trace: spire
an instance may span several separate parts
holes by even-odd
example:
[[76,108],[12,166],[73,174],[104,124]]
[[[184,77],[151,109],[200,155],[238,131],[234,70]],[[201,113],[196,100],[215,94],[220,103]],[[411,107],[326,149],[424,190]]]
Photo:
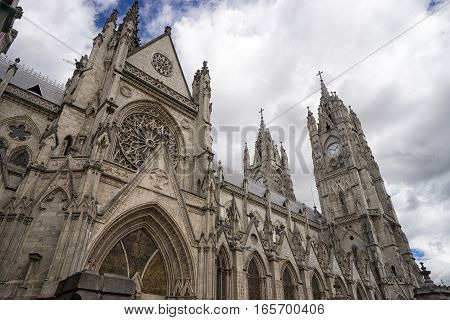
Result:
[[317,75],[320,79],[321,91],[321,100],[325,98],[329,98],[330,96],[324,82],[322,77],[323,71],[319,71]]
[[119,27],[119,31],[122,31],[124,25],[125,26],[128,22],[132,22],[134,26],[132,36],[132,46],[135,48],[139,47],[140,43],[140,40],[138,35],[138,31],[139,31],[138,27],[139,19],[138,21],[139,13],[139,7],[138,0],[135,0],[124,18],[122,23]]
[[281,163],[284,168],[288,168],[288,159],[287,154],[285,150],[281,141],[280,142],[280,147],[281,159]]
[[260,114],[261,119],[260,124],[260,130],[263,128],[265,128],[265,125],[263,117],[263,113],[264,109],[262,107],[259,112]]
[[248,149],[247,143],[245,143],[244,156],[244,160],[243,158],[244,164],[244,175],[246,175],[248,170],[250,166],[249,152]]
[[108,24],[112,22],[114,23],[114,27],[116,24],[118,13],[117,9],[114,9],[111,14],[105,22],[103,28],[103,32],[105,31]]

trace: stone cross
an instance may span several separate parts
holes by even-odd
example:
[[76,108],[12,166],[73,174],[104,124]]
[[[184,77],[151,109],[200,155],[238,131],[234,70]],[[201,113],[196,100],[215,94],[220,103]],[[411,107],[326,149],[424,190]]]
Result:
[[263,119],[263,113],[264,109],[262,107],[259,112],[261,115],[261,119]]
[[315,76],[319,76],[321,82],[322,81],[323,81],[322,77],[323,71],[319,71],[317,75]]

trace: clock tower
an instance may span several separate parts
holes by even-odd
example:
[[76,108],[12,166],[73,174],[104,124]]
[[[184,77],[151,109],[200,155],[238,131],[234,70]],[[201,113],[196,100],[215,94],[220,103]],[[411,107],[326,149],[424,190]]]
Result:
[[[346,107],[334,91],[329,93],[319,71],[321,93],[317,124],[312,112],[308,109],[307,123],[311,143],[315,178],[320,200],[321,209],[328,229],[332,231],[328,239],[329,244],[334,247],[337,256],[354,264],[362,279],[374,277],[382,290],[381,295],[388,299],[396,299],[400,291],[412,297],[413,284],[419,271],[410,250],[407,238],[401,228],[390,198],[386,191],[383,179],[363,131],[360,120],[350,107]],[[340,265],[347,264],[340,261]]]

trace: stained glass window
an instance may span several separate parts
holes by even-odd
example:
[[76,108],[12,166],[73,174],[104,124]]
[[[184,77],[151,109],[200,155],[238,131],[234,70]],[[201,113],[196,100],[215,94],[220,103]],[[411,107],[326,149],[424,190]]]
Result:
[[226,258],[223,252],[220,252],[217,258],[216,284],[216,299],[219,300],[226,300],[227,298],[227,284],[228,280],[227,267]]
[[319,282],[318,283],[317,277],[315,274],[312,279],[311,283],[313,298],[315,300],[321,300],[322,298]]
[[260,274],[258,268],[254,259],[252,259],[248,267],[248,296],[249,300],[262,300],[261,279]]
[[17,124],[19,125],[9,125],[8,128],[9,132],[9,136],[13,139],[21,141],[24,141],[28,139],[31,135],[31,133],[27,130],[26,126],[22,124]]
[[291,273],[288,268],[285,268],[283,275],[283,285],[284,299],[287,300],[292,300],[296,299],[295,290],[296,289],[293,281]]
[[142,293],[158,295],[162,296],[167,295],[167,277],[163,259],[161,253],[152,239],[143,229],[139,229],[128,234],[115,244],[103,261],[100,270],[100,274],[111,273],[122,275],[131,278],[138,276],[142,282]]
[[28,166],[29,160],[29,155],[27,151],[23,149],[13,152],[13,153],[10,157],[10,158],[9,162],[16,166],[25,168]]

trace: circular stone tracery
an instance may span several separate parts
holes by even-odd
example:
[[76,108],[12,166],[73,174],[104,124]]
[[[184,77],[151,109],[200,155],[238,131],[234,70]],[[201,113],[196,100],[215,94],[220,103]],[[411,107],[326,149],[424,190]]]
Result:
[[116,149],[114,156],[114,160],[125,167],[135,170],[140,167],[154,149],[163,142],[166,144],[172,162],[176,165],[178,158],[179,151],[178,142],[176,135],[169,125],[158,112],[152,109],[143,109],[138,112],[133,113],[125,117],[118,131],[118,137]]
[[156,71],[162,75],[167,77],[171,75],[173,71],[173,65],[169,59],[164,55],[160,53],[155,53],[152,58],[151,62]]

